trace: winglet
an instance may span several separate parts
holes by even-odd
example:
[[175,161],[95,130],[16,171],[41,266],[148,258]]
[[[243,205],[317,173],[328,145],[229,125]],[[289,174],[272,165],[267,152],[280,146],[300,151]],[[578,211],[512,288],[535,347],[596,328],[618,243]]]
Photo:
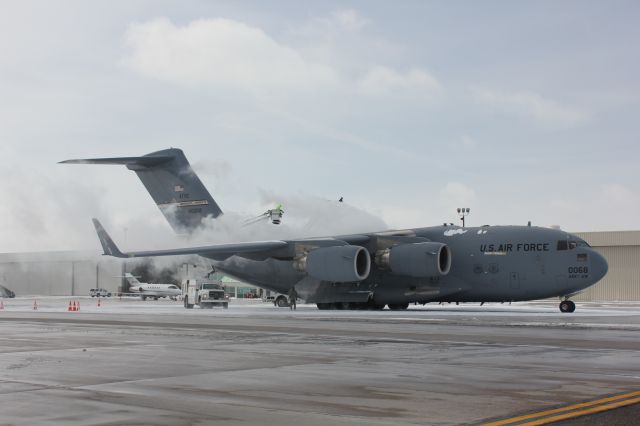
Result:
[[106,231],[97,218],[93,218],[92,220],[105,255],[123,258],[127,258],[127,255],[121,252]]

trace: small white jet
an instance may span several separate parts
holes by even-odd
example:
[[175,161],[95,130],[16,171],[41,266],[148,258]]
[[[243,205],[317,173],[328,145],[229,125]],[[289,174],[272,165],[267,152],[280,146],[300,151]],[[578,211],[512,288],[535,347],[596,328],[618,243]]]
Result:
[[182,290],[177,286],[173,284],[164,284],[140,283],[136,277],[129,273],[125,273],[125,277],[129,283],[130,286],[129,291],[132,293],[136,293],[140,294],[141,300],[146,300],[147,296],[156,300],[161,297],[168,297],[172,300],[176,300],[178,296],[182,294]]

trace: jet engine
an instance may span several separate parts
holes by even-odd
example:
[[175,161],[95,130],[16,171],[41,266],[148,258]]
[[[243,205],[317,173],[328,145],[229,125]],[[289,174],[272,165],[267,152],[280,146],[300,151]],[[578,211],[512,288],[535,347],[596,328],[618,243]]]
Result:
[[304,256],[298,259],[294,263],[294,267],[299,271],[308,273],[312,277],[323,281],[338,282],[352,282],[361,281],[367,278],[369,274],[371,262],[369,253],[364,247],[349,245],[339,246],[325,247],[314,249]]
[[435,242],[422,242],[418,243],[396,245],[387,249],[381,250],[376,253],[376,262],[381,268],[390,270],[396,274],[419,278],[435,276],[443,276],[448,274],[451,266],[451,252],[446,244]]

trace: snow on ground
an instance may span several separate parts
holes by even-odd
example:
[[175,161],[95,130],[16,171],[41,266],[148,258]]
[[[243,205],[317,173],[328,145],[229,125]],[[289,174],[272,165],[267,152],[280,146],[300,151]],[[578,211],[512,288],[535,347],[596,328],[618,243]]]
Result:
[[[374,315],[396,320],[417,320],[422,319],[435,321],[439,318],[485,316],[528,317],[532,315],[566,320],[574,317],[635,316],[640,315],[640,302],[620,302],[594,303],[578,302],[576,312],[572,314],[563,314],[558,311],[558,301],[545,300],[545,301],[505,303],[486,303],[481,307],[479,303],[445,304],[410,305],[408,311],[319,311],[314,304],[299,304],[294,315],[305,316],[319,316],[331,318],[361,317]],[[204,315],[251,316],[255,315],[275,317],[293,313],[287,308],[277,308],[270,302],[263,302],[259,299],[249,300],[245,299],[231,300],[227,310],[217,307],[209,310],[196,307],[190,311],[184,308],[182,302],[162,299],[155,301],[149,300],[145,301],[132,297],[120,297],[101,298],[99,307],[97,298],[60,296],[26,296],[12,299],[2,299],[1,312],[66,312],[70,315],[80,315],[84,313],[134,314],[145,315]],[[80,312],[68,312],[69,301],[80,304]],[[35,301],[38,310],[33,309]]]

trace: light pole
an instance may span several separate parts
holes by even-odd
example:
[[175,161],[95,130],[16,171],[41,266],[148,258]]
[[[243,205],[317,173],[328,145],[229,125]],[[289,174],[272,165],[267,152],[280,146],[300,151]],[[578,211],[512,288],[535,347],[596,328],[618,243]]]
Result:
[[460,219],[462,222],[462,226],[464,229],[465,225],[465,218],[470,212],[470,208],[466,208],[462,207],[464,208],[457,208],[457,212],[460,217]]

